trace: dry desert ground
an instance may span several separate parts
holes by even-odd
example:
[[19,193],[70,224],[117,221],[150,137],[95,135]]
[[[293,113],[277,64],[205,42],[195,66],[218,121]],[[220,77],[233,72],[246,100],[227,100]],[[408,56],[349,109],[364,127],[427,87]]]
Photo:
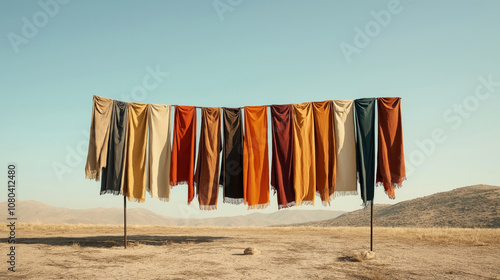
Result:
[[[447,229],[375,228],[374,247],[375,259],[367,260],[363,259],[362,253],[369,249],[369,228],[339,227],[314,227],[222,228],[146,226],[128,226],[129,248],[123,249],[123,230],[122,226],[20,224],[16,230],[16,272],[8,272],[7,255],[11,244],[7,244],[7,228],[4,223],[1,230],[0,251],[2,257],[0,279],[500,279],[500,229]],[[243,255],[246,247],[255,247],[261,254]]]

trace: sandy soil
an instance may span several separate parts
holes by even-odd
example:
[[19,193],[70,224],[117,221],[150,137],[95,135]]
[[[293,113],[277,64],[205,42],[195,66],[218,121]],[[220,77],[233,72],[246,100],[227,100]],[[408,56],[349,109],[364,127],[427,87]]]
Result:
[[[16,248],[16,273],[8,272],[6,262],[9,244],[5,238],[0,239],[1,272],[0,279],[500,279],[500,230],[436,230],[430,231],[375,228],[374,250],[377,257],[373,260],[360,260],[358,254],[369,249],[369,228],[252,228],[134,227],[128,228],[129,240],[129,249],[123,249],[122,228],[114,226],[101,227],[81,226],[63,227],[59,226],[47,227],[40,225],[33,227],[21,228],[17,233],[19,243]],[[246,247],[254,247],[262,252],[257,255],[242,255]],[[2,237],[7,235],[6,230],[1,230]]]

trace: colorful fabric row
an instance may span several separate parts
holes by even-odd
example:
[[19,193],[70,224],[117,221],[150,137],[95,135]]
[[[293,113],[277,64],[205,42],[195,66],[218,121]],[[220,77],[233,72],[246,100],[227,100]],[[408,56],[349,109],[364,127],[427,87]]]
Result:
[[[406,178],[404,160],[400,98],[366,98],[354,100],[339,100],[270,106],[272,149],[271,165],[269,167],[267,106],[245,106],[243,118],[241,108],[202,107],[198,154],[196,162],[196,107],[175,105],[173,136],[171,149],[171,105],[159,105],[139,103],[128,103],[94,96],[88,157],[85,169],[86,177],[90,179],[101,180],[101,194],[123,194],[131,201],[144,202],[146,190],[154,198],[169,202],[171,187],[181,184],[188,184],[188,205],[197,196],[201,210],[217,210],[218,188],[223,187],[223,203],[246,204],[250,210],[264,208],[270,204],[269,184],[277,196],[279,210],[293,206],[314,204],[317,194],[324,205],[329,205],[335,196],[358,195],[357,181],[359,181],[361,198],[365,207],[373,202],[375,184],[382,185],[390,198],[395,198],[395,191]],[[375,105],[378,113],[378,142],[377,165],[375,159]]]

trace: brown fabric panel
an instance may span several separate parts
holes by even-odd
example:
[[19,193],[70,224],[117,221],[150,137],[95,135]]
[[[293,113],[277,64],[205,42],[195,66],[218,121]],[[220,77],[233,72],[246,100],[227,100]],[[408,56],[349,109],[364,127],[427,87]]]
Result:
[[278,209],[281,209],[293,206],[295,203],[295,192],[293,182],[293,171],[292,164],[293,152],[292,105],[273,105],[270,107],[272,118],[272,153],[271,176],[271,185],[277,194],[278,204]]
[[92,114],[90,132],[88,152],[85,170],[86,179],[93,179],[99,182],[100,178],[100,172],[102,168],[106,166],[108,149],[109,133],[113,103],[114,100],[94,95],[93,100]]
[[194,168],[196,148],[196,108],[192,106],[181,106],[175,105],[175,112],[174,128],[173,139],[173,143],[171,159],[170,180],[171,186],[175,186],[179,184],[188,184],[188,204],[190,204],[194,197]]
[[336,173],[336,163],[335,140],[333,117],[333,105],[332,101],[325,101],[321,102],[313,102],[313,110],[315,130],[315,149],[316,171],[316,190],[319,194],[324,205],[330,205],[330,195],[334,193],[335,189]]
[[213,210],[217,209],[217,204],[219,181],[219,157],[221,149],[221,108],[209,108],[205,107],[201,109],[201,124],[198,157],[194,182],[199,201],[200,209],[205,210]]
[[384,186],[385,191],[391,199],[395,199],[395,193],[394,189],[401,187],[403,182],[406,178],[404,155],[402,122],[401,111],[401,98],[396,97],[377,98],[378,112],[378,159],[376,180],[377,184]]
[[241,108],[223,108],[223,122],[224,126],[223,133],[224,144],[223,145],[220,183],[223,187],[224,197],[224,203],[239,204],[244,203],[243,184],[243,120]]

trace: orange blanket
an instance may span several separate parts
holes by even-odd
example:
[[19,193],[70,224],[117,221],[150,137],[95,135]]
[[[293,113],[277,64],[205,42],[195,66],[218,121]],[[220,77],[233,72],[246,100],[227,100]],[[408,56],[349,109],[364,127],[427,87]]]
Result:
[[376,181],[378,185],[383,185],[386,192],[391,199],[395,199],[395,193],[394,189],[401,187],[403,182],[406,178],[404,155],[402,126],[401,107],[401,99],[396,97],[377,98],[378,112],[378,159]]
[[145,201],[145,188],[146,166],[146,154],[148,119],[148,104],[142,103],[128,103],[128,122],[126,148],[126,155],[124,167],[124,174],[125,178],[124,187],[124,195],[126,195],[130,201],[134,201],[142,203]]
[[171,158],[170,180],[171,186],[175,186],[179,184],[188,184],[188,204],[190,204],[194,197],[194,186],[193,177],[194,173],[196,134],[196,108],[192,106],[181,106],[175,105],[175,114],[173,140],[173,144]]
[[243,174],[244,200],[250,209],[257,209],[266,208],[269,204],[269,173],[267,123],[267,106],[246,106],[244,109],[244,129],[245,133],[243,155]]
[[313,102],[313,110],[315,130],[315,148],[316,170],[316,190],[319,194],[324,205],[330,205],[330,195],[334,193],[335,189],[336,175],[336,159],[335,140],[333,118],[333,105],[332,101],[324,101],[322,102]]
[[217,204],[219,181],[219,162],[221,147],[221,108],[201,108],[201,124],[199,144],[199,148],[197,164],[194,182],[199,202],[200,210],[213,210],[217,209]]
[[294,140],[293,151],[293,166],[295,197],[295,206],[314,204],[316,189],[316,175],[315,152],[314,129],[314,122],[312,106],[310,102],[293,105],[293,136]]

